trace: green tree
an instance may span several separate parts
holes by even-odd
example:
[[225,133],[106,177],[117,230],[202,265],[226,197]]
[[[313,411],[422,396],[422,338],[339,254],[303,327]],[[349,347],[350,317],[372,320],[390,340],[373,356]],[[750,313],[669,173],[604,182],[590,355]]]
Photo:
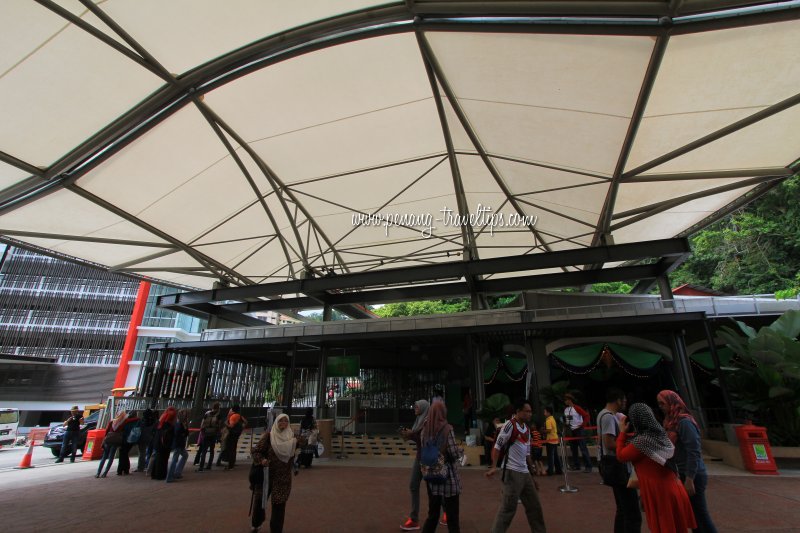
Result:
[[784,181],[758,200],[726,217],[694,235],[691,239],[693,254],[682,266],[670,276],[674,287],[688,282],[732,294],[751,294],[772,293],[798,286],[800,271],[800,208],[796,200],[800,195],[800,176],[796,175]]
[[614,294],[629,294],[632,289],[631,285],[624,282],[607,282],[603,283],[592,284],[591,291],[595,293]]
[[265,392],[265,402],[275,402],[280,403],[282,400],[282,396],[284,383],[284,379],[286,371],[283,367],[271,367],[267,370],[270,377],[268,388]]
[[[390,303],[371,310],[381,318],[440,314],[449,314],[470,311],[471,307],[470,300],[465,298],[458,299],[432,300]],[[516,294],[509,296],[487,296],[487,303],[491,309],[497,309],[519,305],[519,298]]]

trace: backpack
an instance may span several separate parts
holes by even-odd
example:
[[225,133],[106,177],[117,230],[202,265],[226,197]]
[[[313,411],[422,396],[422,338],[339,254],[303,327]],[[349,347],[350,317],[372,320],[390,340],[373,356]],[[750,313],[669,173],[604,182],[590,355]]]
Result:
[[440,441],[442,429],[435,439],[431,439],[426,442],[422,448],[420,454],[420,469],[423,479],[428,482],[434,484],[441,484],[446,482],[449,473],[448,471],[449,465],[446,460],[444,453],[447,441],[446,437]]
[[[504,481],[507,463],[508,461],[508,453],[512,445],[519,437],[521,433],[518,429],[515,421],[511,419],[510,423],[512,424],[512,432],[508,440],[501,451],[499,459],[502,461],[502,474],[501,479]],[[502,432],[502,429],[499,431]]]
[[573,405],[573,407],[578,414],[582,417],[583,421],[581,427],[586,429],[590,425],[591,417],[590,413],[577,405]]
[[240,419],[237,422],[237,423],[230,427],[230,433],[237,436],[241,435],[243,431],[244,425],[243,420],[240,415]]
[[137,424],[132,428],[128,434],[126,441],[130,444],[137,444],[141,437],[142,430],[141,426]]
[[212,411],[208,411],[204,416],[204,421],[206,424],[203,430],[204,436],[210,437],[214,437],[218,434],[219,428],[219,412],[215,413]]

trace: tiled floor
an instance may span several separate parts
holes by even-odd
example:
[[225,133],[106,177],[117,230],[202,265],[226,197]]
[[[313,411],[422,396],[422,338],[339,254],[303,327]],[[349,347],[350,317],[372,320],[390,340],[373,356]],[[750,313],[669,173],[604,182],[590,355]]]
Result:
[[[95,463],[66,464],[26,471],[7,472],[0,475],[0,531],[14,533],[49,531],[135,532],[248,532],[250,496],[247,480],[248,462],[243,458],[235,470],[198,474],[188,467],[183,481],[171,484],[151,480],[138,473],[122,478],[112,474],[108,479],[94,479]],[[288,506],[285,533],[396,532],[409,509],[410,458],[373,460],[360,459],[317,461],[311,470],[302,470],[295,479]],[[726,470],[722,465],[713,465],[709,489],[709,505],[720,532],[760,532],[777,533],[800,532],[800,476],[761,477]],[[613,500],[610,489],[599,484],[599,474],[573,474],[570,483],[580,488],[577,494],[564,494],[558,491],[562,478],[537,478],[549,533],[602,532],[612,530]],[[485,479],[483,467],[463,468],[462,532],[488,532],[500,499],[500,481]],[[509,532],[528,532],[521,507]],[[422,509],[425,514],[428,504],[423,486]]]

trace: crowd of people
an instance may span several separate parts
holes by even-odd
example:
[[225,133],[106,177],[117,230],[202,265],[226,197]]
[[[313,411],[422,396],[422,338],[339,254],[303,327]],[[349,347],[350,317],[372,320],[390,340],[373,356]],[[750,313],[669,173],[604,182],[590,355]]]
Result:
[[[102,443],[102,454],[95,476],[97,478],[106,478],[117,457],[117,475],[122,476],[131,474],[130,452],[135,446],[138,451],[138,458],[134,472],[145,473],[153,479],[171,483],[182,478],[184,468],[189,456],[188,449],[190,431],[189,410],[169,406],[162,413],[146,408],[140,415],[135,411],[128,412],[122,409],[107,425]],[[235,467],[238,440],[248,421],[240,414],[239,405],[233,405],[226,416],[221,415],[219,403],[215,403],[203,416],[197,436],[198,450],[193,462],[199,472],[209,471],[214,463],[214,452],[216,445],[220,444],[220,451],[216,464],[219,468],[224,461],[226,471]],[[83,419],[78,408],[74,407],[69,418],[64,423],[65,431],[59,456],[55,462],[62,462],[68,454],[74,463],[78,433]]]
[[[491,532],[500,533],[507,531],[521,503],[531,532],[546,533],[546,526],[535,475],[560,475],[565,467],[591,474],[593,466],[585,440],[597,437],[599,467],[603,483],[611,489],[615,506],[614,533],[640,533],[643,511],[650,533],[702,532],[717,533],[706,504],[707,474],[700,450],[700,427],[678,394],[669,390],[660,391],[655,401],[664,420],[659,423],[652,409],[644,403],[635,403],[628,408],[625,394],[619,389],[609,389],[605,406],[596,417],[596,434],[588,432],[590,414],[577,404],[574,394],[566,394],[561,437],[552,406],[542,407],[543,426],[536,424],[532,402],[524,399],[516,402],[509,420],[494,419],[485,433],[489,480],[500,478],[502,494]],[[415,419],[412,428],[400,430],[403,437],[417,444],[410,479],[411,510],[401,529],[433,533],[439,525],[446,525],[450,532],[460,532],[460,497],[463,487],[459,466],[463,465],[463,449],[457,444],[454,429],[447,421],[447,412],[442,395],[434,395],[431,401],[423,399],[414,403]],[[139,452],[135,472],[145,472],[153,479],[171,482],[181,479],[188,457],[189,411],[168,406],[161,414],[146,408],[139,417],[136,412],[121,411],[107,424],[102,456],[95,477],[106,478],[118,451],[117,475],[130,475],[130,451],[135,445]],[[249,479],[252,496],[250,509],[252,532],[260,531],[271,503],[269,527],[272,533],[281,533],[293,477],[300,465],[310,469],[315,454],[317,429],[311,408],[301,420],[299,434],[292,432],[287,414],[280,414],[251,450],[252,462]],[[205,472],[225,461],[227,470],[235,466],[238,439],[247,422],[235,404],[224,417],[217,402],[203,416],[198,433],[197,472]],[[76,409],[64,424],[67,428],[58,462],[68,455],[75,438],[73,426],[80,424],[80,413]],[[570,442],[572,465],[562,465],[557,447],[562,436]],[[429,508],[424,521],[420,521],[420,489],[424,481]],[[542,463],[543,447],[547,455],[547,469]],[[214,463],[216,445],[220,444],[220,453]]]
[[[603,483],[611,489],[616,509],[613,527],[614,533],[640,533],[643,511],[651,533],[684,533],[689,530],[704,533],[716,533],[705,499],[707,476],[700,449],[700,427],[678,394],[667,389],[657,395],[657,404],[663,416],[663,422],[658,421],[652,409],[644,403],[634,403],[625,416],[627,404],[625,393],[617,389],[607,391],[606,406],[597,414],[597,434],[588,433],[590,414],[578,404],[573,393],[563,397],[565,406],[561,435],[570,443],[572,462],[568,469],[592,473],[593,467],[586,440],[597,436],[599,465]],[[520,400],[513,407],[513,415],[504,423],[495,417],[485,433],[485,446],[488,464],[487,479],[501,477],[502,497],[491,529],[492,533],[506,532],[521,503],[531,532],[546,533],[546,526],[535,475],[561,475],[563,468],[558,451],[560,438],[553,407],[542,408],[544,437],[534,419],[532,402]],[[412,467],[410,487],[411,511],[400,529],[407,531],[422,529],[423,533],[432,533],[442,523],[452,532],[460,531],[459,497],[463,488],[458,468],[463,451],[455,444],[453,428],[446,423],[446,408],[441,398],[436,397],[430,402],[421,399],[414,404],[415,420],[412,428],[400,430],[403,436],[417,444],[417,452]],[[424,522],[420,523],[420,486],[424,480],[428,496],[428,515]],[[430,465],[430,449],[439,450],[438,464]],[[542,446],[546,449],[548,466],[542,465]],[[441,475],[431,475],[438,468]]]

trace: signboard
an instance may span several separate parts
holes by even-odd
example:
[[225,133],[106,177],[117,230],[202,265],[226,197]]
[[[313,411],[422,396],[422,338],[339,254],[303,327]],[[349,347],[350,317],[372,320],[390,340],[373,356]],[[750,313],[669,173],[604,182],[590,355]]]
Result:
[[763,444],[752,444],[755,456],[756,462],[768,462],[769,460],[766,450],[766,446]]
[[359,375],[360,364],[360,360],[359,356],[329,356],[327,362],[327,377],[350,377]]

